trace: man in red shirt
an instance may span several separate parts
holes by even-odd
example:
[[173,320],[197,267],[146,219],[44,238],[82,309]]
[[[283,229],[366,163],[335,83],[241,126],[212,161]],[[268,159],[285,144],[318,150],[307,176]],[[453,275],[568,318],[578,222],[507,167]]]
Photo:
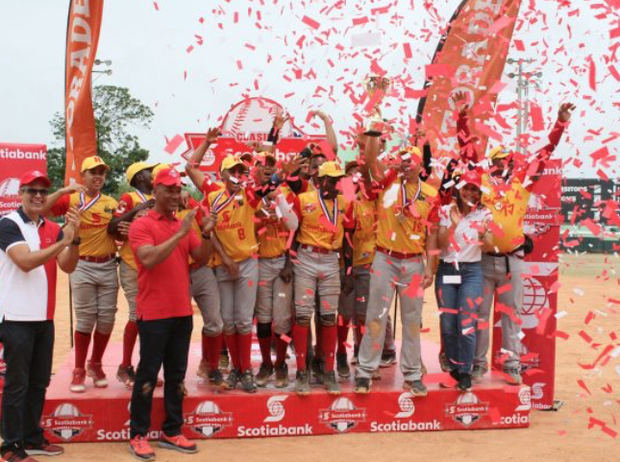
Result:
[[[211,254],[211,242],[208,237],[201,242],[191,227],[197,211],[192,210],[181,221],[174,216],[181,200],[181,182],[179,173],[170,167],[158,171],[153,182],[155,203],[153,209],[132,223],[129,233],[129,242],[136,258],[138,269],[137,321],[140,341],[140,358],[130,406],[130,450],[135,457],[141,460],[153,460],[155,455],[146,438],[149,429],[153,390],[157,382],[157,375],[162,363],[164,370],[164,398],[166,414],[159,446],[187,453],[197,453],[197,446],[181,434],[181,426],[183,422],[182,405],[185,389],[184,385],[192,327],[192,312],[189,287],[190,281],[188,260],[190,256],[197,261],[204,262]],[[211,214],[202,231],[207,237],[214,226],[214,218]]]

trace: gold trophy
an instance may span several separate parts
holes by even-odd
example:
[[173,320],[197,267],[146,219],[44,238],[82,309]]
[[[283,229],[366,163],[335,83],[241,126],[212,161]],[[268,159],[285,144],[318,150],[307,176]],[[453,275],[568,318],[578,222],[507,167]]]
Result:
[[379,104],[389,89],[392,83],[390,78],[378,76],[374,75],[365,79],[364,85],[371,99],[379,89],[383,93],[376,103],[369,115],[365,125],[365,129],[364,134],[371,136],[378,136],[387,131],[388,125],[383,119]]

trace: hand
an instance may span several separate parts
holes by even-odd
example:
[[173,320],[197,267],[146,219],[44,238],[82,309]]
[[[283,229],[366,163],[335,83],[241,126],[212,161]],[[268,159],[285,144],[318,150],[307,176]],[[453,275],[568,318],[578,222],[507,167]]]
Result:
[[292,281],[293,275],[292,264],[289,262],[287,262],[280,272],[279,275],[280,278],[283,282],[288,284]]
[[287,114],[286,116],[281,113],[282,112],[277,112],[275,115],[273,125],[274,129],[278,130],[282,129],[284,123],[290,119],[290,115]]
[[186,235],[192,228],[193,223],[196,215],[196,209],[193,209],[183,218],[179,232],[181,236],[182,237]]
[[467,95],[465,92],[459,91],[460,92],[455,92],[453,96],[452,95],[452,99],[458,111],[462,114],[466,112],[469,107],[467,101]]
[[429,266],[431,265],[428,265],[425,269],[425,270],[422,282],[422,288],[425,289],[429,287],[433,284],[434,276],[434,275],[431,268]]
[[209,234],[214,228],[217,222],[217,220],[218,216],[216,211],[212,209],[204,224],[203,223],[202,232],[204,234]]
[[60,189],[63,195],[75,192],[86,192],[86,188],[82,185],[78,183],[75,183]]
[[569,121],[571,117],[572,113],[572,112],[576,107],[574,104],[570,103],[563,103],[560,107],[558,113],[558,119],[559,121],[564,123]]
[[223,264],[231,277],[236,279],[238,277],[239,273],[239,268],[238,264],[228,257],[227,258],[223,260]]
[[118,233],[124,238],[128,238],[129,229],[131,224],[131,222],[125,221],[120,221],[117,228],[118,229]]
[[314,111],[310,111],[311,117],[318,117],[325,123],[330,123],[330,119],[328,115],[324,112],[320,110],[312,110]]
[[354,289],[355,283],[355,279],[353,275],[349,274],[344,276],[342,283],[342,291],[344,295],[347,295],[351,293]]
[[68,223],[62,229],[63,233],[63,237],[61,241],[62,245],[66,246],[70,245],[74,238],[77,234],[77,230],[73,225]]
[[297,155],[296,157],[286,162],[282,162],[281,169],[285,177],[300,169],[301,167],[307,160]]
[[450,217],[454,227],[456,227],[462,218],[462,215],[458,209],[457,205],[453,205],[450,210]]
[[205,135],[205,140],[208,144],[212,144],[216,142],[217,142],[217,137],[221,135],[220,129],[216,127],[213,127],[208,129]]
[[68,225],[72,225],[76,230],[80,228],[79,227],[81,219],[81,214],[79,210],[76,206],[71,206],[65,215],[65,223]]

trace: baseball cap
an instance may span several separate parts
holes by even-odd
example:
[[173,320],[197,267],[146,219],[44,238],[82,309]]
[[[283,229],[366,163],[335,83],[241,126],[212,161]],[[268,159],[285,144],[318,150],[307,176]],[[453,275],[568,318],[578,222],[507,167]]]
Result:
[[407,146],[406,148],[402,149],[398,152],[398,154],[401,159],[402,160],[406,160],[410,159],[413,161],[413,157],[417,157],[418,161],[422,161],[422,154],[420,150],[417,146]]
[[23,174],[20,180],[20,187],[30,184],[37,180],[43,181],[48,188],[52,185],[49,179],[46,174],[38,170],[30,170]]
[[176,186],[180,187],[182,186],[180,173],[173,168],[167,167],[158,170],[154,177],[153,184],[155,186],[161,184],[167,186]]
[[487,156],[490,160],[506,158],[506,157],[510,156],[511,152],[506,148],[505,147],[500,145],[492,149],[487,155]]
[[344,172],[338,163],[334,161],[325,161],[319,168],[318,177],[322,177],[326,176],[334,178],[344,177],[345,173]]
[[266,164],[268,157],[269,159],[270,157],[275,164],[276,159],[273,153],[266,151],[261,151],[254,156],[255,164],[262,164],[262,165]]
[[482,180],[481,173],[477,170],[469,170],[462,175],[459,180],[465,184],[471,184],[477,187],[477,188],[481,188]]
[[143,170],[153,168],[159,164],[157,163],[151,163],[143,161],[139,161],[141,162],[136,162],[132,164],[126,169],[126,174],[127,181],[130,185],[132,181],[136,174]]
[[104,166],[108,170],[110,170],[109,166],[107,166],[101,157],[96,155],[90,156],[85,158],[82,163],[80,172],[84,172],[84,171],[93,169],[99,166]]
[[231,169],[234,167],[238,165],[244,166],[244,164],[242,160],[237,157],[233,155],[227,155],[223,160],[220,166],[220,172]]

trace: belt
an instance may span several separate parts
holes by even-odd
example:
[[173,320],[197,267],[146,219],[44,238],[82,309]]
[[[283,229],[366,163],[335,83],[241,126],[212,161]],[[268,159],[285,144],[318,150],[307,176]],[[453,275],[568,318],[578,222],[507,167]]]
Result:
[[115,258],[116,256],[117,255],[113,253],[105,256],[80,256],[79,259],[85,261],[95,263],[104,263],[109,261]]
[[376,250],[380,252],[388,255],[395,258],[402,259],[407,259],[416,257],[420,257],[423,253],[403,253],[386,249],[378,246],[377,245]]
[[311,252],[323,254],[328,254],[332,252],[333,252],[333,250],[304,244],[302,244],[301,247],[302,249],[311,251]]

